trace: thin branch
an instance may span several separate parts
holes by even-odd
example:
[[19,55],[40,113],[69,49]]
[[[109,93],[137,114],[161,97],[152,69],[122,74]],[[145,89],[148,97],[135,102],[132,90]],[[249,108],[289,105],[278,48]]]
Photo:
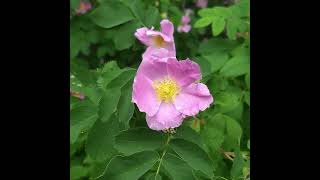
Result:
[[172,135],[171,133],[168,133],[168,137],[164,146],[165,149],[164,150],[160,159],[158,167],[156,172],[155,179],[156,180],[156,178],[159,173],[160,169],[163,159],[163,158],[167,151],[169,142],[170,142]]

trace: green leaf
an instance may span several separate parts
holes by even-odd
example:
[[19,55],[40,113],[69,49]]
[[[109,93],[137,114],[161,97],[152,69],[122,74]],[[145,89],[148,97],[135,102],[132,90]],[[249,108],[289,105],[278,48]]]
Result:
[[151,26],[157,27],[161,19],[159,12],[159,10],[155,7],[151,6],[146,10],[145,14],[144,23],[147,27],[153,27]]
[[99,177],[98,180],[130,180],[137,179],[143,175],[145,173],[159,160],[159,156],[156,152],[152,151],[145,151],[143,152],[137,153],[127,157],[117,156],[112,159],[107,166],[102,176]]
[[99,101],[100,101],[103,94],[103,91],[102,90],[97,88],[97,87],[93,85],[88,85],[90,86],[86,86],[82,88],[82,91],[85,96],[86,97],[90,99],[94,104],[98,106],[99,105]]
[[163,163],[162,161],[163,166],[169,173],[172,177],[173,180],[195,180],[196,178],[194,176],[192,169],[188,164],[178,157],[172,154],[168,153],[164,156]]
[[248,74],[246,74],[245,78],[245,82],[248,89],[250,90],[250,69]]
[[101,4],[95,9],[89,15],[92,21],[98,25],[104,28],[109,28],[122,24],[131,20],[134,18],[128,8],[120,2],[116,1],[105,1],[105,2]]
[[231,111],[225,113],[225,114],[238,121],[239,122],[241,121],[243,116],[243,112],[244,104],[240,96],[240,100],[236,107]]
[[230,92],[220,92],[215,95],[215,104],[219,110],[219,111],[223,113],[228,112],[229,112],[235,109],[240,102],[239,99],[240,98],[237,94]]
[[249,71],[250,66],[249,57],[245,55],[237,55],[232,58],[221,68],[220,73],[220,74],[226,77],[235,77],[243,75],[248,73]]
[[144,179],[149,180],[162,180],[162,176],[161,178],[160,174],[152,173],[150,174]]
[[135,38],[133,35],[136,30],[139,26],[137,21],[132,20],[132,21],[126,23],[118,26],[112,29],[112,33],[114,34],[112,38],[115,45],[115,48],[118,50],[122,50],[130,48],[133,45]]
[[234,16],[243,17],[247,17],[249,16],[249,12],[250,6],[249,0],[241,0],[240,2],[231,7],[232,11],[234,15]]
[[212,23],[213,19],[210,17],[206,17],[202,18],[195,22],[194,27],[197,28],[202,28],[207,26]]
[[77,56],[79,52],[87,47],[88,47],[88,42],[87,37],[86,37],[84,32],[77,27],[73,27],[71,23],[70,30],[70,59],[72,59]]
[[232,179],[240,179],[238,178],[242,177],[242,171],[245,161],[244,163],[244,159],[243,159],[240,151],[238,147],[237,150],[235,152],[235,156],[232,167],[230,172]]
[[70,168],[70,179],[73,180],[77,180],[82,178],[88,175],[88,168],[78,165],[79,166],[74,166]]
[[227,30],[227,34],[228,38],[232,40],[236,40],[237,38],[236,34],[237,32],[240,20],[241,19],[229,18],[227,21],[226,26]]
[[218,131],[222,132],[225,138],[223,145],[224,145],[226,149],[232,149],[232,147],[236,147],[239,146],[240,142],[241,134],[242,136],[242,131],[241,127],[238,122],[234,119],[226,115],[221,114],[217,114],[209,120],[208,125],[207,125],[209,129],[208,131],[212,130],[210,131]]
[[205,147],[204,146],[201,138],[197,132],[189,127],[185,126],[180,126],[177,131],[176,134],[175,133],[173,137],[176,138],[183,139],[187,141],[189,141],[195,144],[196,144],[203,149],[205,149]]
[[191,167],[196,170],[202,171],[204,173],[209,177],[211,178],[213,175],[213,165],[211,160],[206,152],[197,145],[191,142],[181,139],[173,139],[170,143],[170,147]]
[[112,116],[109,121],[105,122],[100,121],[102,120],[97,120],[89,132],[86,147],[86,151],[93,160],[99,161],[103,161],[117,153],[116,149],[114,149],[114,136],[120,131],[119,122],[117,121],[115,116]]
[[211,74],[211,65],[205,58],[201,57],[197,57],[193,59],[195,62],[199,64],[203,78]]
[[97,50],[97,56],[98,58],[102,58],[103,56],[107,54],[109,47],[105,46],[99,46]]
[[244,99],[246,103],[250,106],[250,91],[246,91],[244,94]]
[[99,116],[103,122],[106,122],[115,111],[116,111],[119,100],[121,95],[121,91],[120,88],[110,88],[105,91],[104,94],[101,99],[99,105]]
[[107,88],[113,88],[118,87],[122,88],[125,85],[131,80],[133,79],[135,74],[136,74],[136,70],[132,68],[126,68],[122,69],[120,74],[111,81],[107,86]]
[[219,17],[224,18],[228,17],[230,13],[228,8],[224,7],[217,7],[217,6],[213,8],[206,8],[199,10],[198,14],[202,17]]
[[73,108],[70,112],[70,143],[73,144],[77,139],[80,133],[85,130],[92,126],[98,117],[97,113],[98,109],[92,102],[88,100],[85,100],[80,102],[76,105]]
[[210,63],[211,67],[210,70],[211,68],[211,73],[214,73],[221,69],[223,66],[228,60],[228,58],[229,58],[227,53],[223,51],[217,51],[211,54],[201,56],[203,57]]
[[129,128],[130,128],[129,123],[129,122],[133,115],[135,107],[133,103],[132,102],[132,80],[125,85],[125,86],[121,88],[121,96],[119,100],[118,107],[117,107],[119,114],[119,122],[123,124],[126,129]]
[[223,32],[223,31],[225,27],[225,21],[223,17],[215,16],[214,18],[213,16],[212,25],[212,32],[213,36],[217,36],[218,35],[222,32]]
[[247,143],[247,147],[250,151],[250,138]]
[[120,69],[117,64],[116,61],[109,61],[109,62],[105,64],[101,71],[100,77],[98,78],[97,83],[100,88],[105,89],[110,82],[117,77],[124,71],[127,71],[124,69]]
[[121,132],[120,134],[116,136],[116,146],[115,146],[117,150],[125,155],[129,155],[147,150],[155,150],[163,146],[165,141],[165,137],[162,133],[145,128],[133,128],[126,131]]
[[144,21],[145,14],[142,14],[145,12],[145,8],[146,8],[143,2],[141,1],[143,0],[121,0],[131,11],[133,15],[134,15],[136,19],[140,21],[141,25],[143,25],[143,21]]
[[107,165],[113,157],[110,157],[103,161],[96,161],[91,158],[87,155],[85,159],[83,160],[83,164],[89,167],[90,167],[89,176],[91,180],[95,179],[103,174],[104,171]]
[[75,59],[71,61],[70,66],[71,66],[70,71],[84,86],[87,86],[91,84],[95,84],[97,78],[94,73],[89,70],[87,66],[86,68],[85,65],[80,62],[83,61],[79,59]]
[[228,86],[229,86],[229,84],[228,80],[227,80],[220,76],[216,75],[214,76],[209,80],[207,84],[210,91],[211,92],[214,94],[216,94],[222,91],[225,91]]
[[70,0],[70,8],[73,9],[77,9],[78,5],[79,7],[80,0]]
[[213,9],[214,8],[204,8],[200,10],[199,9],[198,14],[202,17],[211,17],[215,15],[216,15]]
[[235,48],[238,44],[238,42],[237,41],[233,41],[228,39],[220,38],[212,38],[207,41],[202,42],[199,47],[198,52],[203,55],[210,54],[212,54],[216,52],[228,52]]
[[[220,149],[224,141],[224,124],[215,124],[211,118],[201,132],[201,135],[206,143],[206,144],[214,155],[215,156],[219,155],[220,151]],[[223,123],[221,122],[216,122],[219,123]],[[221,130],[220,128],[221,126]]]

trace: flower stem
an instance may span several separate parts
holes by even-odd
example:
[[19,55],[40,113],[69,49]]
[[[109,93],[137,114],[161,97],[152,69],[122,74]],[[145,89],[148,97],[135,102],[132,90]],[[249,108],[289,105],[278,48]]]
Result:
[[160,169],[163,159],[163,158],[165,155],[167,151],[169,142],[170,142],[172,135],[171,133],[168,133],[168,137],[164,146],[164,150],[161,156],[157,170],[155,176],[155,180],[156,180],[157,176],[159,173]]

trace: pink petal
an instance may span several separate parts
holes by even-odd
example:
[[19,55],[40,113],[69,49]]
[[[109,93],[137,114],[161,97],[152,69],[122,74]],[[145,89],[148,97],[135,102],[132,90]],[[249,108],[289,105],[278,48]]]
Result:
[[144,53],[143,52],[142,58],[143,56],[143,61],[153,60],[158,59],[164,58],[172,56],[172,54],[168,49],[162,48],[148,47]]
[[147,32],[149,29],[145,27],[141,28],[140,28],[136,30],[135,34],[134,34],[139,41],[147,46],[150,46],[151,44],[150,39],[147,35]]
[[178,32],[183,32],[183,31],[182,28],[183,30],[183,25],[179,25],[177,29]]
[[160,107],[157,113],[153,116],[146,115],[146,120],[149,127],[150,128],[154,130],[163,130],[177,127],[181,125],[183,121],[183,116],[180,112],[176,110],[173,104],[169,103],[163,103],[165,102],[161,103]]
[[176,98],[174,102],[175,108],[180,112],[187,116],[193,116],[199,113],[199,111],[203,111],[210,106],[210,105],[213,101],[213,98],[208,89],[206,85],[201,83],[194,83],[182,90],[178,96]]
[[136,104],[141,112],[145,112],[147,115],[152,116],[156,114],[160,106],[161,101],[158,101],[154,90],[152,86],[151,87],[151,82],[142,74],[137,73],[136,77],[135,77],[133,85],[132,102],[136,103]]
[[166,76],[168,76],[167,66],[166,59],[162,59],[156,58],[153,56],[147,56],[148,59],[144,59],[143,62],[144,63],[141,63],[137,71],[137,74],[141,74],[145,76],[146,78],[152,82],[152,81],[164,78]]
[[182,31],[186,33],[188,33],[191,29],[191,25],[183,25],[182,27]]
[[173,39],[174,27],[172,23],[168,20],[165,19],[160,22],[161,28],[161,32],[166,35]]
[[207,6],[208,0],[197,0],[196,5],[197,7],[202,8],[206,8]]
[[181,20],[182,24],[188,24],[190,21],[190,17],[186,15],[185,15],[181,17],[183,18]]
[[152,37],[156,36],[160,36],[162,37],[164,41],[168,42],[172,42],[173,41],[173,37],[172,39],[171,37],[166,35],[166,34],[156,31],[151,30],[147,30],[146,33],[147,36],[151,36]]
[[168,63],[168,73],[170,77],[176,80],[181,87],[183,87],[187,86],[196,81],[201,79],[201,75],[200,66],[196,63],[188,59],[186,60],[179,61],[169,60]]
[[88,3],[85,3],[85,8],[87,11],[91,9],[92,7],[92,6],[90,2],[86,2]]

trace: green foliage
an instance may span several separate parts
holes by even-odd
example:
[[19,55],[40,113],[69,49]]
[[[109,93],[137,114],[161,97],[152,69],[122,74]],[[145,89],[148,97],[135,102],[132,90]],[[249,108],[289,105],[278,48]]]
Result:
[[150,169],[151,169],[154,164],[156,163],[159,158],[158,154],[156,152],[152,151],[146,151],[138,153],[137,153],[130,156],[122,157],[124,156],[116,156],[110,161],[105,170],[103,174],[97,179],[100,180],[120,180],[133,179],[137,179]]
[[86,150],[89,156],[94,160],[99,161],[103,161],[106,159],[111,157],[117,153],[117,151],[113,148],[115,143],[114,136],[118,133],[120,129],[119,124],[115,119],[114,115],[106,122],[102,122],[101,120],[97,120],[96,122],[90,130],[89,134],[87,139]]
[[206,174],[209,178],[213,176],[212,162],[206,152],[197,145],[191,142],[185,140],[179,139],[174,139],[173,141],[172,139],[170,146],[186,163],[196,170],[202,171],[202,172]]
[[170,175],[172,179],[177,180],[194,180],[196,179],[191,167],[184,161],[175,155],[173,154],[169,154],[169,153],[164,156],[163,165]]
[[155,132],[149,129],[142,127],[144,128],[133,128],[126,131],[121,132],[116,138],[116,146],[115,146],[119,151],[120,152],[126,155],[130,155],[139,152],[147,150],[155,150],[159,148],[163,145],[165,138],[163,133]]
[[[70,0],[70,91],[78,95],[73,95],[70,99],[70,180],[77,180],[83,179],[150,180],[229,179],[227,180],[250,179],[250,33],[249,0],[242,0],[223,6],[221,1],[209,1],[208,8],[197,9],[193,1],[177,1],[161,0],[157,1],[139,0],[104,0],[90,1],[93,8],[84,14],[79,15],[75,13],[81,0]],[[139,112],[138,108],[132,103],[132,86],[137,68],[141,61],[145,46],[136,40],[134,33],[137,28],[144,27],[159,29],[159,22],[166,17],[172,21],[175,27],[174,35],[178,59],[184,59],[189,58],[200,65],[202,76],[201,82],[207,85],[214,98],[214,103],[206,110],[198,114],[196,118],[192,117],[186,118],[181,126],[176,129],[176,133],[170,135],[165,133],[151,130],[147,126],[144,113]],[[190,15],[192,30],[188,33],[178,33],[176,30],[185,12],[181,7],[190,7],[195,12]]]
[[133,17],[131,13],[127,7],[123,4],[121,2],[115,1],[104,1],[104,2],[91,12],[89,16],[95,24],[104,28],[110,28],[124,23],[129,21],[133,19]]
[[227,7],[213,6],[215,7],[210,8],[206,8],[199,11],[198,13],[201,18],[195,22],[194,26],[197,28],[202,28],[212,24],[212,32],[213,36],[217,36],[223,32],[225,28],[227,32],[227,36],[231,39],[234,40],[237,38],[236,35],[237,32],[245,32],[248,30],[249,26],[249,0],[241,0],[240,2],[231,6]]

